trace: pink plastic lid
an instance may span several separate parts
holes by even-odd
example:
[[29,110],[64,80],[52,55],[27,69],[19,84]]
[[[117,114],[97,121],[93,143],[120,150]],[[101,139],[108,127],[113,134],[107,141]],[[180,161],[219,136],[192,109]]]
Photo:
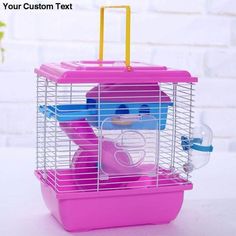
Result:
[[[100,86],[99,92],[99,96],[101,101],[109,101],[118,102],[122,101],[127,102],[144,102],[142,101],[149,102],[171,102],[171,100],[169,96],[162,91],[160,91],[159,85],[155,84],[144,84],[141,86],[137,84],[108,84],[104,85]],[[86,94],[87,99],[88,98],[98,100],[98,88],[97,86],[93,88]]]
[[45,77],[49,80],[53,81],[57,83],[124,83],[146,83],[169,82],[186,82],[190,83],[193,82],[197,82],[197,77],[192,77],[189,72],[182,70],[176,70],[168,68],[164,66],[156,66],[143,63],[135,62],[131,62],[131,71],[128,71],[125,65],[124,61],[75,61],[71,62],[54,63],[46,64],[41,65],[39,69],[35,69],[35,73],[39,76]]

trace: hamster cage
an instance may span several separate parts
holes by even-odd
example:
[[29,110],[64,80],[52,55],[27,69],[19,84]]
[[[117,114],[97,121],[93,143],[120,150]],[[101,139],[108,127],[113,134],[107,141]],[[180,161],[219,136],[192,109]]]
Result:
[[[104,10],[109,7],[101,7],[100,44],[99,61],[79,61],[45,64],[35,71],[37,75],[37,102],[38,106],[37,119],[37,168],[35,173],[41,183],[42,194],[45,202],[52,214],[62,225],[67,231],[81,231],[100,228],[146,224],[159,224],[168,223],[176,217],[181,207],[185,190],[193,189],[190,179],[190,172],[196,167],[192,158],[192,150],[203,152],[208,156],[212,149],[211,143],[211,131],[199,132],[200,136],[193,138],[192,134],[193,126],[193,101],[194,85],[197,81],[197,77],[192,77],[188,71],[170,69],[164,66],[157,66],[136,62],[130,62],[130,8],[126,6],[112,6],[112,8],[126,8],[126,52],[125,61],[103,61],[104,28]],[[200,135],[210,133],[210,137]],[[204,163],[209,159],[204,157]]]

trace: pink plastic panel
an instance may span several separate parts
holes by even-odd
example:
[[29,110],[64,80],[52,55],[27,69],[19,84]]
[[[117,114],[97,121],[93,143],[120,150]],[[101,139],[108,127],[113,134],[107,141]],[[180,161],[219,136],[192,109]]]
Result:
[[150,84],[141,86],[136,84],[118,84],[112,85],[112,86],[108,84],[107,86],[103,85],[99,90],[97,86],[91,89],[86,95],[87,98],[92,98],[96,100],[97,100],[100,95],[100,101],[107,101],[120,102],[122,97],[122,102],[157,102],[155,101],[162,102],[171,102],[171,100],[169,96],[162,91],[160,91],[159,85],[155,84]]
[[189,72],[182,70],[176,70],[168,68],[164,66],[155,66],[142,63],[136,62],[131,63],[131,71],[128,71],[126,67],[124,62],[120,61],[78,61],[80,62],[75,61],[73,62],[69,62],[55,63],[45,64],[41,65],[39,69],[35,69],[35,73],[39,76],[47,77],[46,78],[58,83],[145,83],[168,82],[197,82],[197,77],[192,77]]

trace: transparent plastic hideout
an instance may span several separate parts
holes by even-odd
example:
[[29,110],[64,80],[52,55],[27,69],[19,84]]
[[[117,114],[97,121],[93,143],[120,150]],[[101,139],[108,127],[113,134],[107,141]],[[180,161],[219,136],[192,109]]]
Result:
[[197,156],[193,152],[207,153],[208,157],[212,149],[209,147],[212,137],[206,142],[205,136],[193,137],[193,107],[194,85],[197,81],[188,71],[172,69],[163,66],[134,62],[130,62],[130,8],[126,6],[112,8],[126,8],[126,53],[124,61],[108,61],[103,59],[104,25],[104,12],[107,7],[101,7],[100,47],[99,60],[62,62],[58,63],[44,64],[35,70],[37,77],[37,166],[35,173],[41,183],[43,199],[54,217],[67,231],[80,231],[110,227],[147,224],[160,224],[167,223],[175,219],[182,206],[184,191],[192,188],[190,172],[202,165],[204,161],[199,164],[196,160]]

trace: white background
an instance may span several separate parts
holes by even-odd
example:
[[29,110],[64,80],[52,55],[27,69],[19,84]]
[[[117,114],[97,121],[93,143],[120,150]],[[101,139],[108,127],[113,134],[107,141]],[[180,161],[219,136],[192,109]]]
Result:
[[[0,20],[7,23],[3,44],[6,50],[6,58],[5,63],[0,65],[0,145],[1,170],[0,175],[0,235],[67,235],[58,226],[49,215],[40,198],[39,185],[33,175],[34,162],[36,97],[36,93],[34,68],[38,67],[41,63],[65,60],[96,59],[98,52],[99,6],[106,3],[119,4],[131,4],[133,13],[132,18],[132,60],[141,61],[169,66],[169,67],[189,70],[193,75],[199,77],[196,94],[196,115],[201,117],[214,131],[214,142],[215,152],[209,165],[195,173],[193,180],[195,184],[194,190],[187,193],[185,205],[178,219],[169,226],[151,226],[111,230],[97,231],[96,235],[210,235],[236,235],[236,211],[235,207],[236,197],[235,185],[236,177],[236,57],[236,0],[114,0],[110,1],[100,0],[85,0],[63,1],[74,3],[74,11],[29,12],[23,11],[4,11],[0,2]],[[116,12],[107,13],[105,59],[122,59],[124,55],[124,15]]]
[[[199,76],[199,83],[197,87],[196,108],[198,114],[203,113],[204,122],[211,126],[215,133],[214,144],[216,151],[236,151],[236,5],[236,1],[232,0],[116,0],[109,1],[98,0],[75,0],[73,11],[4,11],[0,3],[0,20],[7,22],[6,35],[3,45],[6,49],[6,62],[0,66],[0,76],[1,80],[0,93],[0,146],[35,146],[35,140],[35,79],[34,68],[45,62],[53,62],[65,60],[96,59],[98,54],[99,6],[106,3],[119,4],[131,4],[133,12],[132,19],[132,59],[157,64],[166,65],[170,67],[189,70],[195,76]],[[105,59],[123,59],[124,55],[124,14],[114,12],[107,14],[105,55]],[[9,1],[13,2],[25,2],[23,1]]]

